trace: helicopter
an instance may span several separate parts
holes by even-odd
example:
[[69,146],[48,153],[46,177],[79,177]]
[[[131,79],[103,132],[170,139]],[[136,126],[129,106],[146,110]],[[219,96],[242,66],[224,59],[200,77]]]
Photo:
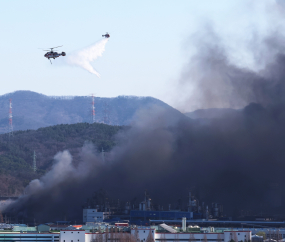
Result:
[[58,56],[66,56],[66,53],[65,52],[59,53],[58,52],[54,52],[53,49],[58,48],[63,46],[59,46],[55,47],[49,48],[51,50],[42,50],[45,51],[49,51],[43,56],[49,59],[52,65],[52,63],[50,59],[50,58],[54,58],[53,59],[60,57]]
[[110,36],[110,35],[107,31],[105,35],[102,35],[102,37],[109,38]]

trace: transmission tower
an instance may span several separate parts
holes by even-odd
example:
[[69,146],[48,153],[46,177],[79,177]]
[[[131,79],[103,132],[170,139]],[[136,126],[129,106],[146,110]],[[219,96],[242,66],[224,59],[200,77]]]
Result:
[[34,174],[37,170],[36,163],[36,154],[34,150],[33,157],[33,168]]
[[12,113],[12,99],[9,99],[9,126],[8,128],[9,138],[13,136],[13,127],[12,116],[13,118]]
[[109,116],[109,105],[105,100],[104,105],[104,124],[109,124],[110,121]]
[[92,99],[92,119],[91,123],[95,123],[95,98],[93,94],[91,95]]

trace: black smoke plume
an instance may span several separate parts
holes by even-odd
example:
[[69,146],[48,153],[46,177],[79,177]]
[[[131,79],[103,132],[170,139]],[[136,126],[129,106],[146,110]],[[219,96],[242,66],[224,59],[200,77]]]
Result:
[[[51,171],[39,180],[32,181],[27,188],[24,196],[6,208],[6,212],[10,211],[18,215],[34,216],[38,221],[46,222],[64,218],[80,221],[82,217],[81,206],[94,191],[103,188],[114,198],[128,201],[135,197],[142,199],[143,191],[147,189],[155,203],[166,206],[170,203],[174,204],[180,197],[186,197],[189,190],[194,191],[200,199],[207,203],[216,202],[224,204],[226,215],[238,216],[240,210],[249,210],[254,215],[265,214],[276,215],[285,218],[284,195],[285,178],[284,174],[285,166],[285,55],[271,36],[264,42],[268,50],[272,49],[272,54],[261,71],[254,71],[236,66],[228,60],[227,54],[219,41],[212,37],[212,43],[201,44],[196,57],[190,61],[183,74],[179,85],[187,86],[189,82],[195,82],[195,91],[188,100],[207,106],[245,107],[230,115],[224,115],[218,118],[192,120],[181,115],[166,112],[160,108],[156,107],[138,112],[132,126],[117,135],[118,144],[109,154],[104,163],[91,144],[86,143],[82,150],[81,161],[76,166],[72,164],[72,158],[67,150],[55,156],[56,162]],[[193,75],[193,65],[196,71]]]

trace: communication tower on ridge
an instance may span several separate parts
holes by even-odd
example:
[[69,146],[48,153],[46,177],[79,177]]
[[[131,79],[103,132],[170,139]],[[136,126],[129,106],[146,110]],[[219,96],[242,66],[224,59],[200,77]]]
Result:
[[91,95],[92,99],[92,119],[91,123],[95,123],[95,98],[93,94]]
[[12,113],[12,99],[9,99],[9,128],[8,126],[9,139],[12,135],[13,137],[13,127],[12,116],[13,118]]

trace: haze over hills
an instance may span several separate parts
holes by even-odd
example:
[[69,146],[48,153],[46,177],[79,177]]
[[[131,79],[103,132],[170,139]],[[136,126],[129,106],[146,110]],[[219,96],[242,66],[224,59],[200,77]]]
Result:
[[207,109],[199,109],[192,112],[183,113],[186,115],[186,116],[192,119],[214,119],[226,117],[236,117],[240,114],[242,110],[241,109],[223,108],[211,108]]
[[[10,97],[12,99],[13,115],[13,122],[14,130],[20,130],[35,129],[60,124],[70,124],[86,122],[91,122],[92,114],[91,116],[92,111],[91,107],[92,99],[90,96],[59,96],[53,97],[29,91],[15,91],[17,92],[7,94],[0,96],[0,133],[4,133],[7,132],[8,121],[9,101]],[[154,105],[164,108],[174,115],[183,116],[180,112],[160,100],[150,97],[123,96],[119,96],[114,98],[107,98],[95,97],[95,109],[96,117],[95,121],[101,123],[106,123],[112,125],[129,125],[137,111],[141,109],[147,109]]]

